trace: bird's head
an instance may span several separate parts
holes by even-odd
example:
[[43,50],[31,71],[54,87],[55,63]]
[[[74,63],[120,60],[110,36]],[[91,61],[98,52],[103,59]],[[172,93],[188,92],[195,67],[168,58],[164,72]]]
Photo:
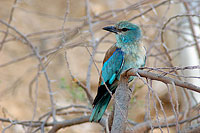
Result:
[[103,29],[108,31],[111,32],[115,33],[116,39],[118,43],[125,44],[135,44],[135,42],[139,42],[142,36],[141,30],[140,27],[135,24],[133,24],[127,21],[121,21],[119,22],[113,26],[104,27]]

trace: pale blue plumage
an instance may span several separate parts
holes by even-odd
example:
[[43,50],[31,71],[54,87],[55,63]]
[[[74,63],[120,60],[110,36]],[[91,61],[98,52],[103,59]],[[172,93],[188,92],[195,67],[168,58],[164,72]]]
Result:
[[[109,49],[105,57],[100,80],[98,90],[97,96],[96,96],[93,104],[94,106],[90,119],[91,123],[93,121],[99,121],[102,117],[108,105],[111,98],[111,96],[109,92],[108,94],[107,88],[113,93],[114,93],[116,88],[117,88],[120,77],[120,74],[124,71],[130,68],[138,68],[145,65],[145,51],[141,43],[142,34],[140,29],[137,25],[130,23],[127,21],[121,21],[114,26],[104,27],[103,29],[114,33],[117,41],[116,44]],[[130,77],[129,80],[130,81],[134,79],[134,77]]]

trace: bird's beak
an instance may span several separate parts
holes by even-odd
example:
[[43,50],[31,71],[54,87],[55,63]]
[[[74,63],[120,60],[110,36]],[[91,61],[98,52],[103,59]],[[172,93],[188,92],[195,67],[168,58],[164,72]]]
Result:
[[117,27],[111,26],[106,26],[108,27],[104,27],[103,30],[104,30],[118,34],[119,31],[117,31],[119,30],[115,28]]

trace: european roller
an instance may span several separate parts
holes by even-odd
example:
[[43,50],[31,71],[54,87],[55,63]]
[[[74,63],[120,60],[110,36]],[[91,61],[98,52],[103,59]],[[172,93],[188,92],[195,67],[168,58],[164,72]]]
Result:
[[[105,57],[103,61],[103,65],[100,78],[99,77],[99,82],[98,91],[93,103],[93,110],[90,119],[91,123],[93,121],[98,122],[100,121],[110,101],[112,96],[111,95],[107,90],[108,88],[113,95],[119,83],[120,75],[122,73],[126,70],[132,68],[139,68],[144,66],[145,64],[145,50],[143,46],[141,45],[142,33],[140,27],[127,21],[121,21],[114,25],[116,26],[112,26],[104,27],[103,29],[110,32],[115,33],[116,40],[117,42],[112,46],[109,49],[106,53]],[[132,75],[129,79],[129,82],[133,80],[134,78]]]

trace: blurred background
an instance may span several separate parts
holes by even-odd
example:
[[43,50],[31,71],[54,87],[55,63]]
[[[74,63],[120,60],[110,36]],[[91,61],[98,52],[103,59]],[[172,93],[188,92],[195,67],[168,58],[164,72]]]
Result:
[[[34,121],[45,120],[52,123],[53,117],[40,117],[53,109],[58,109],[64,107],[70,107],[60,111],[56,116],[57,121],[70,120],[79,116],[90,115],[92,106],[89,98],[93,98],[96,94],[99,75],[106,50],[115,43],[115,39],[114,35],[102,30],[104,26],[112,25],[119,21],[126,20],[139,25],[143,32],[143,44],[146,48],[147,56],[146,69],[158,73],[200,86],[200,69],[199,65],[200,49],[200,0],[92,0],[0,0],[0,119],[0,131],[4,131],[9,133],[34,132],[40,132],[41,128],[31,128],[31,126],[23,126],[23,124],[13,124],[11,120],[6,122],[1,119],[17,120],[20,121]],[[140,123],[148,120],[161,122],[164,117],[175,117],[180,120],[184,120],[196,115],[199,113],[199,108],[200,94],[181,88],[172,86],[156,81],[152,81],[152,87],[154,91],[149,90],[147,86],[140,80],[136,79],[129,87],[135,87],[130,104],[129,115],[129,119],[135,122]],[[97,123],[92,123],[87,122],[70,126],[58,131],[63,132],[77,133],[82,132],[105,132],[103,127]],[[175,132],[184,130],[191,125],[191,122],[177,126],[173,126],[168,129],[166,127],[161,129],[157,128],[146,130],[154,132]],[[107,115],[112,109],[112,100],[107,110]],[[52,127],[44,127],[44,132],[48,132]],[[174,119],[170,122],[176,122]],[[198,125],[198,121],[194,122]]]

